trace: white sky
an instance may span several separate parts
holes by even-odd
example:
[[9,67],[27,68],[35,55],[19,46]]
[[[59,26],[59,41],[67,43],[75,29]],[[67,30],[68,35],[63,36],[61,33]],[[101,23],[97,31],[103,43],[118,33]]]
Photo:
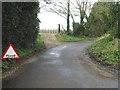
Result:
[[41,22],[40,25],[40,29],[57,29],[58,28],[58,24],[60,24],[66,26],[66,20],[58,15],[54,13],[46,12],[38,14],[38,18],[39,17]]
[[[55,13],[53,13],[46,11],[43,9],[42,8],[40,12],[42,12],[38,14],[38,18],[39,18],[41,22],[40,25],[40,29],[58,29],[58,24],[61,24],[66,30],[66,23],[67,23],[65,18],[64,20],[64,18],[60,16]],[[74,17],[76,22],[79,22],[79,17]],[[70,26],[72,30],[72,22],[70,22],[71,24],[71,26]],[[90,1],[94,2],[97,0],[91,0]],[[70,21],[72,21],[71,18]],[[70,0],[72,1],[74,0]],[[56,1],[57,1],[58,0],[56,0]]]

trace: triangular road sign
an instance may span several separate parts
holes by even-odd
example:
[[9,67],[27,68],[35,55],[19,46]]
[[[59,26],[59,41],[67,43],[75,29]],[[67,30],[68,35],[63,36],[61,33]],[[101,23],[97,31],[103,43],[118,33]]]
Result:
[[3,60],[7,59],[6,58],[19,59],[20,57],[20,56],[17,52],[13,45],[11,44],[9,44],[9,45],[5,51],[2,57]]

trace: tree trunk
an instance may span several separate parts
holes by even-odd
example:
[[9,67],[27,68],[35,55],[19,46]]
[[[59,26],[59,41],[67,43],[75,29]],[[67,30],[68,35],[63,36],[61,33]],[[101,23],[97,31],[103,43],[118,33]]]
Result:
[[67,19],[67,31],[68,35],[70,31],[70,17],[69,19],[70,15],[70,0],[68,0],[68,6]]

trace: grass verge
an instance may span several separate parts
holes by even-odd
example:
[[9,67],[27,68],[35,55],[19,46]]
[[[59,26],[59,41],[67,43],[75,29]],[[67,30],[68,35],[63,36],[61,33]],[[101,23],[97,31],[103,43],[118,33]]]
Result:
[[56,37],[59,41],[72,42],[84,40],[95,40],[95,38],[82,37],[78,37],[67,35],[58,35],[60,34],[56,35]]
[[118,43],[120,40],[116,38],[112,38],[110,35],[106,35],[97,41],[92,45],[88,48],[89,53],[90,53],[96,57],[98,58],[98,60],[109,65],[115,66],[115,68],[118,64],[119,61],[120,63],[119,57],[120,59],[120,51],[118,47]]
[[[17,49],[18,52],[21,58],[22,59],[28,56],[28,58],[30,54],[31,55],[38,51],[40,51],[45,48],[45,45],[40,36],[39,34],[36,39],[35,44],[34,46],[28,49]],[[8,60],[3,60],[2,63],[1,67],[3,71],[10,68],[11,67],[15,64],[20,64],[21,62],[22,61],[18,60],[6,59]]]

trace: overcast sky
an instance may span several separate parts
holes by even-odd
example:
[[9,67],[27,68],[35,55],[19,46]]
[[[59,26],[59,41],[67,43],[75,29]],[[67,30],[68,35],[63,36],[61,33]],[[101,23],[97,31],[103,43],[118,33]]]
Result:
[[[41,13],[38,14],[38,18],[39,18],[41,22],[40,25],[40,29],[57,29],[58,28],[58,24],[62,24],[60,25],[64,27],[65,29],[66,27],[66,22],[67,24],[66,19],[63,18],[55,13],[52,13],[47,11],[43,9],[41,9]],[[79,17],[74,17],[76,22],[79,22]],[[93,3],[97,0],[89,0]],[[71,30],[72,28],[72,20],[70,20],[71,22]],[[46,3],[41,3],[44,4]],[[67,0],[63,0],[65,1]],[[74,0],[70,0],[72,1]],[[56,0],[56,1],[57,1],[58,0]],[[48,6],[48,8],[49,8],[49,7]]]

